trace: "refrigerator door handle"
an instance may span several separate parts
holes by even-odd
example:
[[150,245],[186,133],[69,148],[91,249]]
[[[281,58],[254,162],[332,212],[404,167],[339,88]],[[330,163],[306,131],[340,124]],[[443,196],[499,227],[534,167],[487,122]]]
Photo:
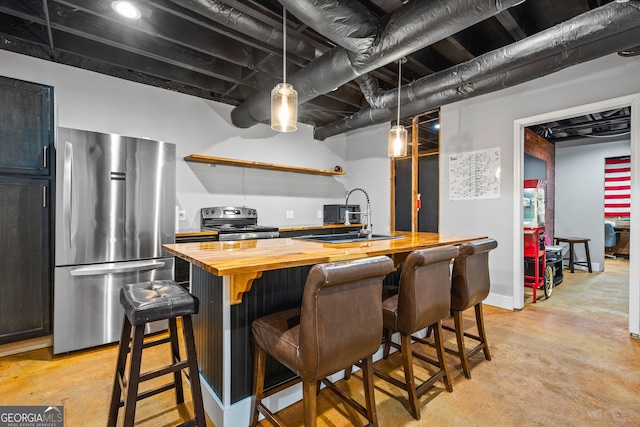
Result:
[[63,239],[66,244],[68,244],[67,248],[71,248],[72,244],[71,239],[72,211],[72,176],[73,154],[73,147],[70,141],[65,142],[64,155],[63,190],[63,201],[62,199],[63,207]]
[[85,266],[73,269],[70,272],[71,276],[90,276],[103,275],[117,273],[124,273],[138,271],[144,271],[157,269],[165,266],[165,261],[150,260],[145,261],[128,262],[118,263],[110,263],[98,265]]

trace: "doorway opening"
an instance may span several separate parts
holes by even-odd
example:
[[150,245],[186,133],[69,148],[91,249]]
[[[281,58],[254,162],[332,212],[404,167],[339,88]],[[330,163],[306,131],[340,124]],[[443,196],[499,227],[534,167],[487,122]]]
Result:
[[[640,141],[640,93],[627,96],[593,103],[521,119],[514,121],[514,186],[514,200],[519,201],[523,200],[524,138],[524,128],[552,121],[624,107],[631,107],[631,187],[640,189],[640,177],[638,173],[640,165],[640,152],[638,148]],[[634,260],[640,250],[640,234],[637,227],[631,227],[630,238],[629,299],[629,331],[635,337],[640,336],[640,268]],[[524,308],[523,249],[523,208],[521,203],[515,203],[514,210],[514,263],[513,291],[514,299],[514,308],[519,309]],[[631,212],[630,219],[631,223],[640,221],[640,209],[638,197],[631,195]],[[556,223],[556,235],[558,232],[558,224]]]

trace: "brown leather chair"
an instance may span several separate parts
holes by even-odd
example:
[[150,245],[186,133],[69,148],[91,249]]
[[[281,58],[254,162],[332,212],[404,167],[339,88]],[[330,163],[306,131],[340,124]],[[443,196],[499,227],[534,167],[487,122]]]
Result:
[[[395,344],[389,338],[385,342],[385,356],[388,355],[390,345],[399,348],[402,353],[405,379],[404,383],[378,370],[374,371],[376,375],[401,388],[408,392],[411,413],[415,419],[420,420],[418,398],[439,380],[443,379],[447,391],[452,392],[452,388],[442,340],[442,325],[441,320],[449,315],[451,295],[450,282],[450,264],[452,259],[459,254],[456,246],[445,246],[410,252],[404,263],[397,295],[391,296],[382,302],[384,327],[388,329],[390,338],[392,332],[399,332],[401,337],[401,345]],[[430,326],[434,329],[435,344],[438,360],[412,350],[412,334]],[[417,387],[413,371],[413,355],[439,368],[437,372]]]
[[[266,357],[267,353],[297,374],[300,379],[289,384],[302,380],[303,388],[304,425],[308,427],[316,425],[316,397],[320,381],[343,398],[364,416],[374,426],[378,426],[373,389],[372,356],[379,348],[382,336],[382,280],[395,267],[389,257],[381,256],[362,259],[315,265],[309,272],[305,285],[301,309],[293,309],[265,316],[254,321],[252,327],[255,345],[254,372],[254,399],[251,425],[256,426],[260,411],[272,424],[281,425],[274,414],[261,402],[268,394],[263,392]],[[366,408],[347,396],[333,385],[326,377],[362,360]],[[282,390],[285,386],[278,386],[275,391]]]
[[[454,261],[452,284],[451,310],[454,320],[455,329],[445,326],[449,330],[455,330],[458,347],[457,351],[446,349],[446,351],[460,357],[463,371],[466,378],[471,379],[468,359],[483,349],[485,360],[492,360],[486,338],[482,308],[482,301],[489,295],[490,285],[488,258],[489,252],[497,247],[497,242],[492,238],[463,244],[459,248],[459,254]],[[467,308],[475,307],[476,323],[479,335],[474,335],[464,331],[464,327],[462,314]],[[464,340],[465,336],[479,342],[475,347],[467,352]]]

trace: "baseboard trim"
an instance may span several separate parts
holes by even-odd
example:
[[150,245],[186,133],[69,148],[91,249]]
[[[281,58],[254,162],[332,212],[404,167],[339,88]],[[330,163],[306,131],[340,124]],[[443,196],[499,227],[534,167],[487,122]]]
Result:
[[29,351],[50,347],[53,345],[53,338],[52,334],[47,336],[41,337],[0,345],[0,357],[4,357]]

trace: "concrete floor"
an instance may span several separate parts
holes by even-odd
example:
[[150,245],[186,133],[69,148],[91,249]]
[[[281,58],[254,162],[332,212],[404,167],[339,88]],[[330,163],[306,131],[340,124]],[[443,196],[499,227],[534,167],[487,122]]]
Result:
[[[565,272],[565,281],[555,289],[550,299],[539,298],[537,304],[532,304],[531,288],[525,288],[526,306],[520,313],[485,306],[485,320],[493,361],[485,361],[481,353],[472,358],[472,380],[465,380],[455,357],[449,355],[454,391],[447,394],[441,381],[420,400],[422,419],[416,422],[407,411],[407,399],[402,391],[376,378],[376,401],[380,426],[621,426],[640,426],[640,341],[631,339],[628,332],[628,260],[606,261],[605,273]],[[106,346],[54,357],[48,348],[0,358],[0,405],[64,405],[66,426],[103,426],[106,422],[117,346]],[[167,392],[140,402],[135,424],[141,426],[158,426],[173,425],[191,417],[190,396],[186,393],[187,405],[176,409],[171,393]],[[319,398],[319,426],[363,425],[363,419],[324,389]],[[143,371],[165,363],[168,357],[161,346],[148,351],[143,361]],[[376,367],[402,378],[401,359],[397,353],[385,361],[376,361]],[[281,412],[282,418],[291,426],[302,426],[302,404],[296,404]],[[358,371],[350,381],[338,383],[357,399],[361,398],[362,381]],[[426,379],[430,366],[416,369],[416,377]],[[453,333],[445,332],[448,345],[454,346],[455,340]],[[468,312],[469,325],[472,318]]]

